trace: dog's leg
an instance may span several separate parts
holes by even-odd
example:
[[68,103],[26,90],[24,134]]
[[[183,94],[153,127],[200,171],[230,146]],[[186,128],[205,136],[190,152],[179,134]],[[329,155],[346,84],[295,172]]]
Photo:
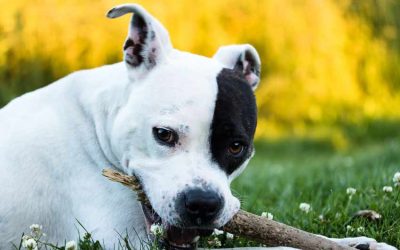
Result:
[[[389,245],[385,243],[380,243],[375,240],[371,238],[365,237],[361,237],[339,238],[329,238],[321,235],[317,235],[319,236],[333,241],[339,244],[339,245],[353,247],[357,249],[364,250],[397,250],[397,248]],[[236,249],[245,250],[294,250],[298,248],[284,247],[244,247],[242,248],[222,248],[226,250],[230,249],[234,250],[232,249],[238,250]]]
[[[331,240],[338,243],[339,244],[345,246],[355,247],[356,249],[365,250],[396,250],[398,249],[385,243],[379,243],[375,240],[371,238],[363,237],[344,238],[340,239],[334,238],[328,238],[324,236],[318,235],[320,236]],[[241,247],[239,248],[227,248],[217,249],[220,250],[294,250],[298,248],[284,247]]]
[[[374,239],[366,237],[350,237],[348,238],[328,238],[333,241],[341,245],[346,246],[355,247],[356,249],[367,250],[396,250],[398,249],[385,243],[382,243],[378,242]],[[328,237],[323,236],[321,235],[318,236],[326,238]]]
[[241,247],[237,248],[220,248],[217,250],[296,250],[296,248],[284,247]]

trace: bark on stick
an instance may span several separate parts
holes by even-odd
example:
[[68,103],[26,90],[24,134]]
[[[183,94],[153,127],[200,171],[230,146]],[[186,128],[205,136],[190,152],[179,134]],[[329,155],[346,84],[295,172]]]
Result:
[[[344,250],[355,249],[350,247],[342,246],[328,239],[303,231],[281,223],[241,210],[223,227],[224,231],[253,240],[268,246],[284,246],[302,249],[331,250]],[[113,181],[118,182],[128,187],[137,193],[140,201],[146,204],[150,204],[138,180],[133,176],[128,176],[112,169],[103,169],[103,175]]]

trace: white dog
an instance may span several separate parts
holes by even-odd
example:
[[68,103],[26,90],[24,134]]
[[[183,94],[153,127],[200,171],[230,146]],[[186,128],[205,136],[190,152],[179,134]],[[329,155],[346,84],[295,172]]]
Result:
[[[253,137],[256,126],[256,105],[253,93],[260,80],[260,59],[255,49],[249,45],[223,46],[212,59],[172,49],[168,33],[160,23],[139,5],[122,5],[110,10],[107,17],[114,18],[129,13],[134,13],[124,48],[124,62],[89,70],[76,72],[48,86],[17,98],[0,111],[0,249],[10,249],[12,243],[17,244],[21,235],[31,223],[41,223],[48,233],[48,241],[62,243],[66,240],[77,238],[76,218],[110,249],[117,244],[118,238],[117,232],[134,236],[137,247],[141,238],[146,239],[149,225],[160,221],[166,229],[170,247],[192,247],[197,236],[213,228],[221,228],[239,209],[240,203],[232,194],[229,187],[232,180],[242,172],[253,154]],[[109,165],[128,174],[134,174],[140,179],[153,208],[140,205],[132,191],[109,181],[101,175],[101,170]],[[362,244],[376,241],[362,237],[336,240],[343,244]],[[392,249],[385,244],[372,243],[371,248]]]

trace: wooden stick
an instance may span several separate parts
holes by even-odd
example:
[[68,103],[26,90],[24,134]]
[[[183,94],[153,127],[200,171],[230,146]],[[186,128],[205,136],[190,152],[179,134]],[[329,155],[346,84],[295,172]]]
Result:
[[[292,227],[275,221],[241,210],[223,227],[223,231],[247,238],[269,246],[284,246],[302,249],[324,249],[339,250],[354,249],[354,248],[342,246],[326,238],[309,233]],[[150,203],[142,189],[140,182],[133,176],[128,176],[112,169],[103,169],[103,175],[113,181],[118,182],[130,188],[138,194],[138,200],[149,205]]]

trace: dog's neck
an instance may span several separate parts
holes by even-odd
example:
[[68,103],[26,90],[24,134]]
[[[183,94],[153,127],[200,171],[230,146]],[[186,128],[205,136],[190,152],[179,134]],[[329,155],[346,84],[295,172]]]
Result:
[[[83,83],[82,80],[76,83],[81,91],[77,94],[77,104],[82,113],[86,117],[86,121],[91,130],[90,133],[94,138],[90,139],[97,145],[107,163],[121,170],[121,163],[111,145],[110,134],[113,127],[114,120],[120,109],[128,100],[132,85],[129,80],[126,73],[126,66],[123,62],[95,69],[97,74],[85,71],[77,74],[88,74]],[[87,131],[79,131],[79,134],[87,134]],[[103,168],[107,166],[99,166],[99,168]],[[93,145],[89,145],[91,148]]]

